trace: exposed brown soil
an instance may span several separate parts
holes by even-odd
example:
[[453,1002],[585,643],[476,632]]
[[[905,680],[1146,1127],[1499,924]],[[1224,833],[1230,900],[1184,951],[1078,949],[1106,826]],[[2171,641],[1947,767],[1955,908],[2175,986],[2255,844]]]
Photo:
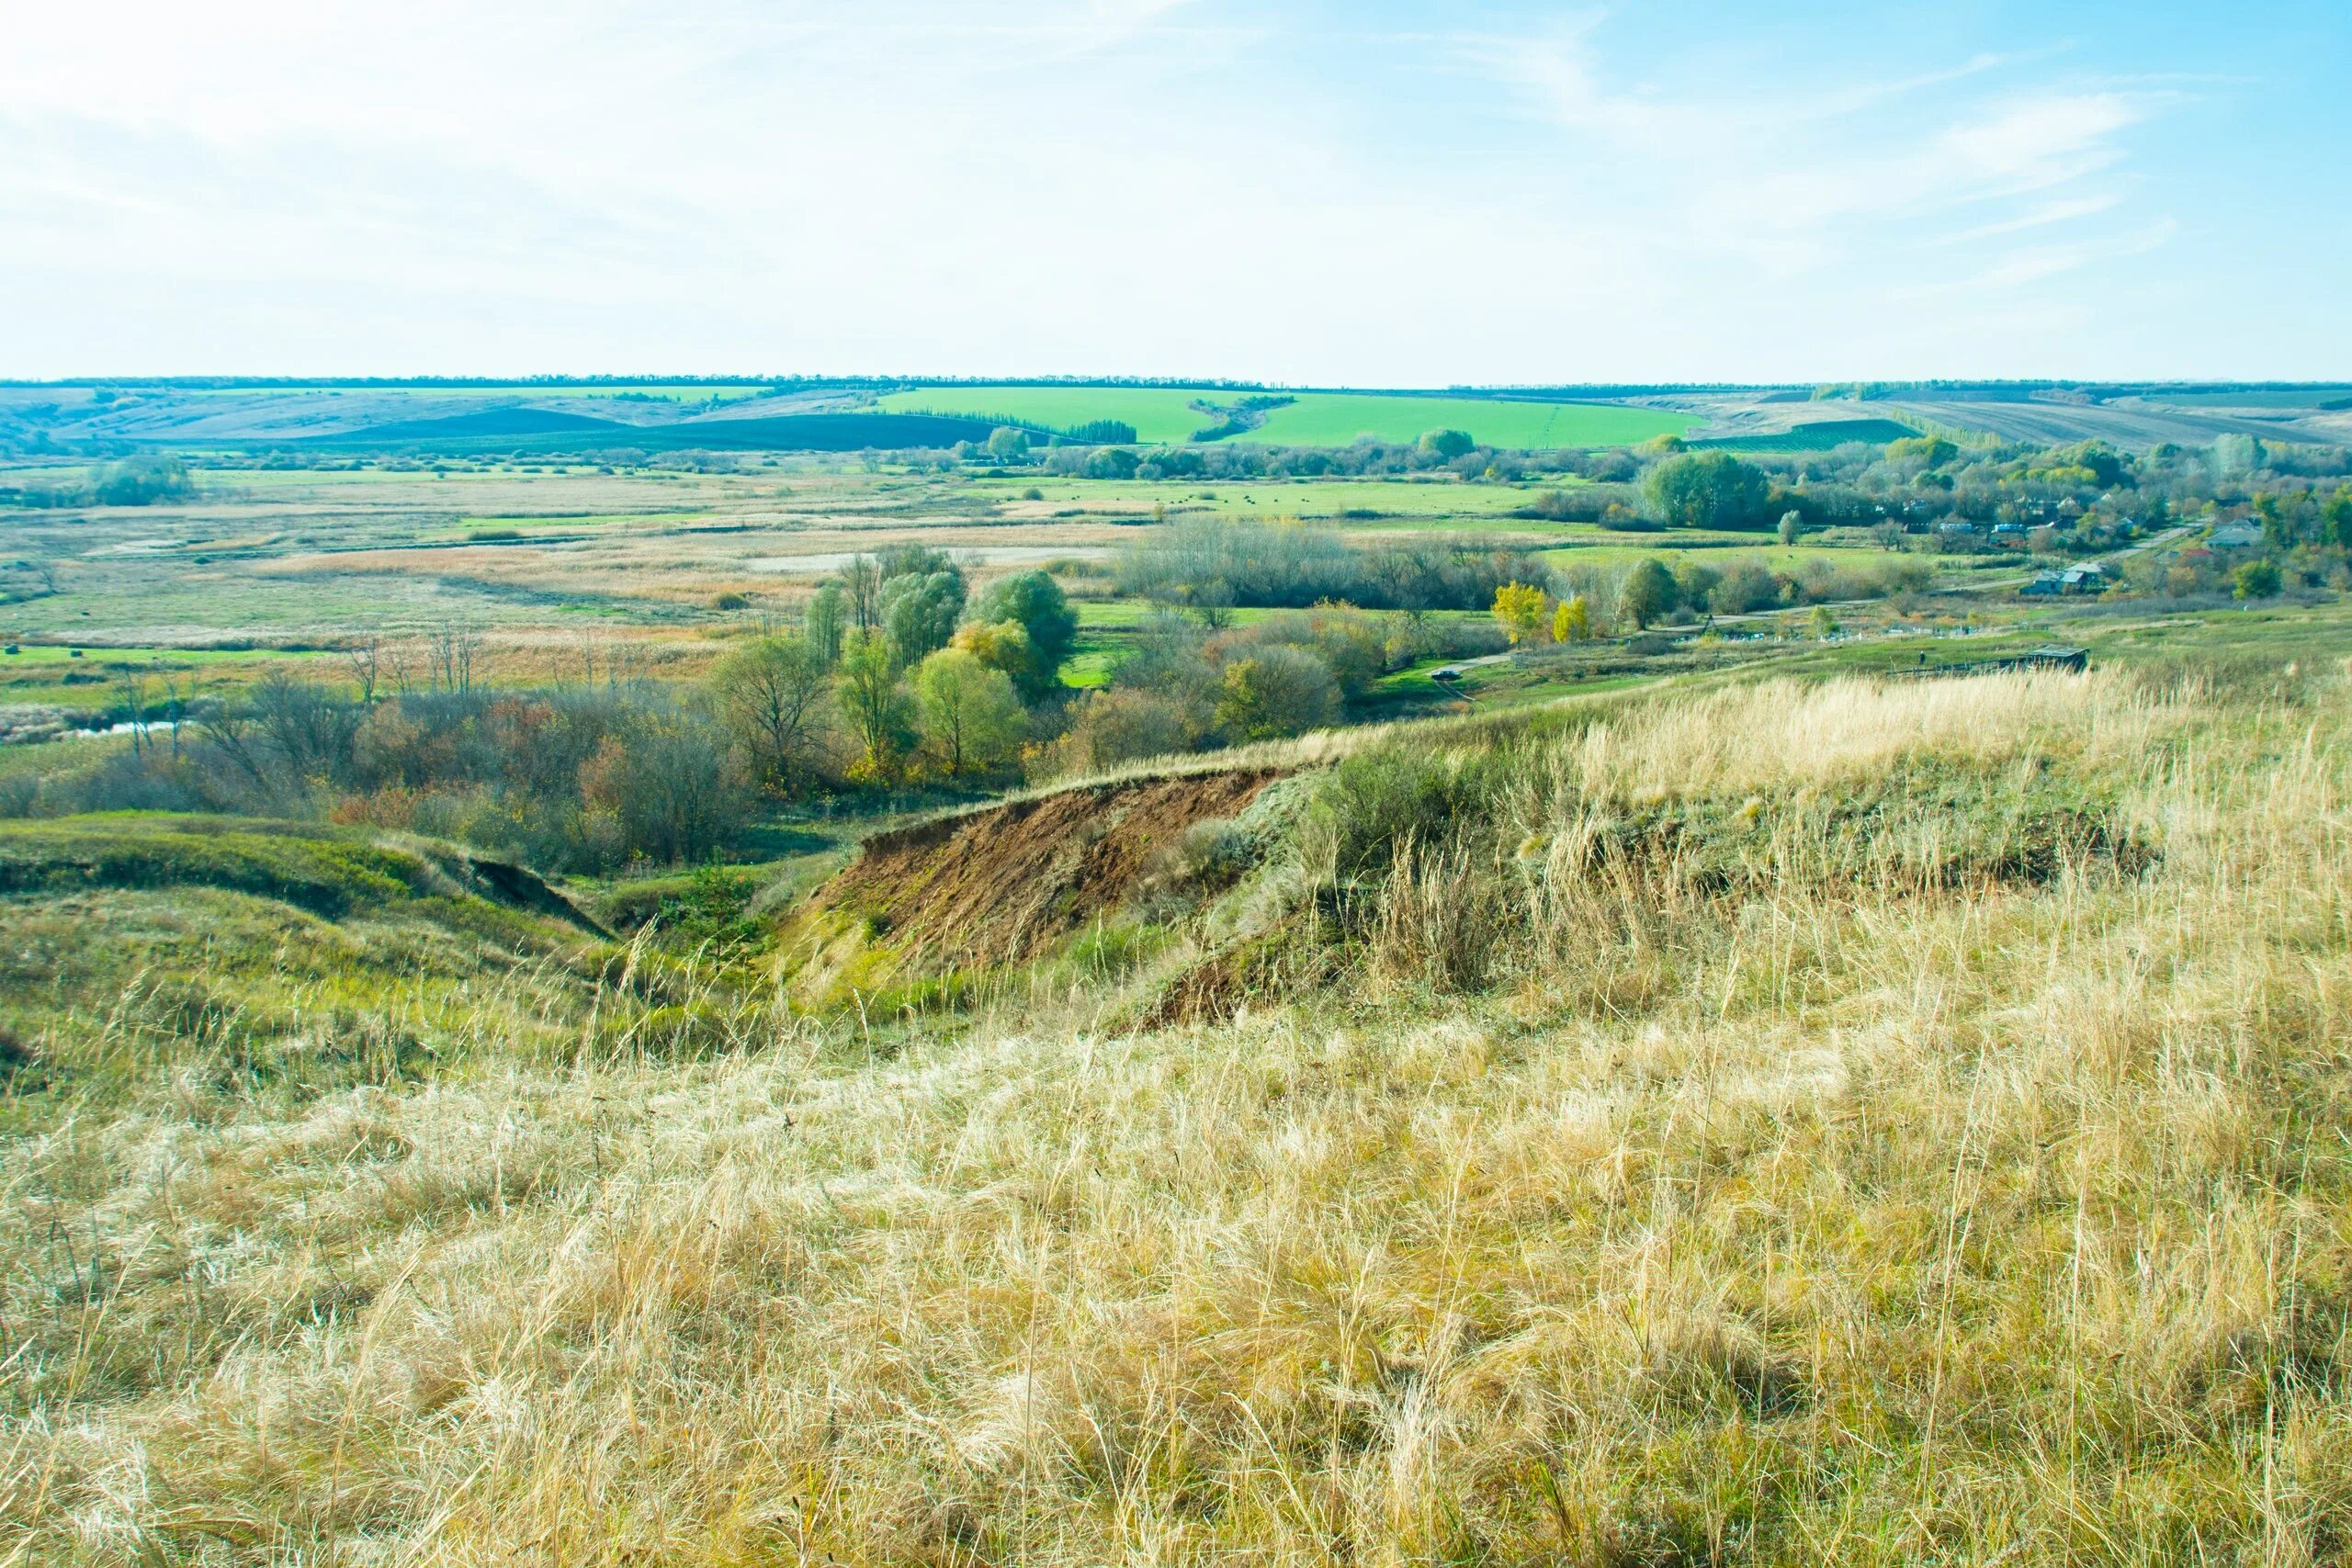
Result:
[[858,859],[819,891],[810,913],[837,914],[871,920],[876,937],[897,951],[902,964],[919,968],[1018,964],[1035,960],[1091,921],[1128,903],[1142,886],[1155,855],[1196,822],[1236,816],[1282,773],[1269,769],[1206,773],[1086,786],[879,834],[866,841]]

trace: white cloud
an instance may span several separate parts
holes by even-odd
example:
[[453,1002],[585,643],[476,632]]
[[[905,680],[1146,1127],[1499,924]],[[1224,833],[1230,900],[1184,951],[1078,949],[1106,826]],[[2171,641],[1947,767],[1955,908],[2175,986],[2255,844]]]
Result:
[[2041,56],[1993,53],[1757,85],[1695,74],[1662,23],[1634,71],[1635,19],[1586,15],[1533,38],[1284,29],[1283,10],[1220,0],[1044,0],[1016,6],[923,0],[516,1],[509,5],[243,0],[208,8],[131,0],[97,27],[61,8],[19,6],[0,60],[0,333],[13,371],[704,369],[1117,371],[1385,382],[1872,374],[1920,367],[1876,357],[1939,348],[1891,339],[1871,319],[1910,287],[2029,293],[2132,254],[2118,237],[2158,232],[2130,155],[2136,132],[2177,100],[2129,84],[2072,85]]
[[2113,161],[2118,154],[2110,142],[2116,133],[2143,118],[2143,110],[2123,94],[2099,93],[2050,95],[2003,106],[1986,118],[1949,129],[1938,141],[1938,150],[1980,178],[1995,183],[2035,185],[2072,179]]
[[2116,208],[2122,201],[2120,194],[2110,193],[2050,201],[2017,217],[1989,221],[1925,242],[1934,246],[1962,244],[2032,229],[2047,227],[2100,215]]

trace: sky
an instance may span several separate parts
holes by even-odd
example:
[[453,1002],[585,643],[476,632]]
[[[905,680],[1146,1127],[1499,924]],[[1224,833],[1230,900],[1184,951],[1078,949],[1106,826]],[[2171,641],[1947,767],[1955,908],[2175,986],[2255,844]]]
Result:
[[2016,377],[2352,378],[2352,4],[1827,4],[1678,0],[1589,6],[1363,0],[123,0],[102,9],[0,0],[0,375],[695,373],[1175,376],[1362,386]]

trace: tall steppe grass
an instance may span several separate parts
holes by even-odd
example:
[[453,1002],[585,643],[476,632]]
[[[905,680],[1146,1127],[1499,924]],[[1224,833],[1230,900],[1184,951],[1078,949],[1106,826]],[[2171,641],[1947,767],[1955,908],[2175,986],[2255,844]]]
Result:
[[1591,709],[1568,724],[1387,742],[1340,762],[1284,868],[1298,940],[1329,943],[1342,980],[1307,994],[1250,996],[1216,1026],[1109,1032],[1083,998],[951,1021],[888,1055],[775,1010],[704,1060],[501,1055],[493,1009],[464,1071],[268,1105],[194,1104],[164,1077],[128,1107],[28,1132],[0,1149],[8,1219],[0,1241],[0,1562],[402,1563],[2332,1562],[2352,1550],[2352,747],[2340,669],[2242,699],[2208,686],[2107,676],[1758,686]]

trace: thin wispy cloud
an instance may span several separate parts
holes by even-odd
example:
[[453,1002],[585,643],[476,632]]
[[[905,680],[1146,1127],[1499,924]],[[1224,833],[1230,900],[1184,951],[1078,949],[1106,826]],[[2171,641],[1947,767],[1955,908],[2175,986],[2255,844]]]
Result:
[[2121,196],[2111,193],[2048,202],[2031,211],[2011,218],[1984,223],[1923,242],[1931,246],[1962,244],[2094,217],[2113,210],[2121,201]]
[[2165,219],[2135,231],[2068,243],[2014,248],[1999,254],[1977,271],[1959,277],[1898,285],[1895,297],[1909,299],[1997,292],[2047,280],[2108,261],[2143,254],[2161,248],[2177,234],[2179,224]]

